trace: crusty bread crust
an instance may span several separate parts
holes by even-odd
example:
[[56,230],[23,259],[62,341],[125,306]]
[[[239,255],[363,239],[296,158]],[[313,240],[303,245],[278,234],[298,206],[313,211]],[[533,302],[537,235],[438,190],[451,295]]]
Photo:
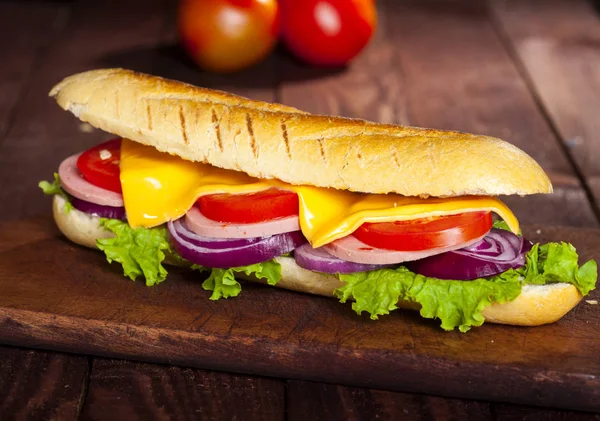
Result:
[[64,208],[66,201],[62,196],[55,195],[53,199],[53,213],[54,219],[60,231],[68,238],[75,243],[92,248],[96,248],[96,239],[109,238],[115,237],[113,233],[102,228],[99,223],[99,218],[77,210],[73,209],[67,213]]
[[308,114],[290,107],[245,99],[237,96],[121,69],[106,69],[86,72],[68,77],[53,88],[50,93],[61,107],[96,127],[192,161],[205,162],[223,168],[242,171],[259,178],[276,178],[292,184],[302,184],[379,194],[392,192],[408,196],[445,197],[471,194],[488,195],[550,193],[552,188],[549,178],[535,161],[515,146],[496,138],[453,132],[373,123],[362,120]]
[[[582,297],[578,290],[572,284],[559,283],[547,285],[524,285],[521,295],[511,302],[502,304],[494,303],[482,311],[487,322],[526,326],[535,326],[554,322],[558,320],[578,304]],[[88,247],[96,248],[95,239],[113,237],[112,233],[105,231],[99,224],[99,218],[74,210],[68,213],[64,212],[64,199],[59,196],[55,196],[53,204],[54,216],[57,225],[66,237],[77,243]],[[342,285],[337,277],[305,270],[297,265],[293,258],[281,257],[277,259],[282,268],[282,278],[276,286],[296,291],[332,297],[334,290]],[[411,302],[400,302],[399,307],[418,310],[419,306]],[[253,277],[240,276],[247,280],[262,282]]]

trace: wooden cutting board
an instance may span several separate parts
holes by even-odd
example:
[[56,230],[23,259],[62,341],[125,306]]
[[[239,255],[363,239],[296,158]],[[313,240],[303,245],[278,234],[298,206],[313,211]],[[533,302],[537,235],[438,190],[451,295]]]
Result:
[[[286,291],[266,286],[245,284],[239,298],[213,302],[208,299],[209,294],[201,288],[199,274],[171,269],[167,282],[151,288],[123,277],[118,265],[108,265],[101,253],[73,245],[61,236],[48,218],[0,224],[0,343],[72,352],[134,359],[270,376],[304,379],[394,390],[577,409],[600,411],[600,306],[583,302],[559,323],[535,328],[522,328],[487,324],[466,334],[442,331],[436,321],[423,320],[414,312],[398,311],[377,321],[357,316],[349,307],[331,299]],[[563,240],[573,242],[584,259],[600,257],[600,230],[533,227],[524,232],[534,241]],[[596,290],[586,300],[600,299]]]

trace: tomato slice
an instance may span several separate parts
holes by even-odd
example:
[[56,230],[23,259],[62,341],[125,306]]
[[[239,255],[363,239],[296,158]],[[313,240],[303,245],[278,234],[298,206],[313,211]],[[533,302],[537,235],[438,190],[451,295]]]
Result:
[[454,215],[419,219],[408,221],[400,221],[380,223],[364,223],[352,234],[359,240],[371,246],[384,249],[403,251],[417,251],[450,246],[470,241],[486,234],[492,228],[492,217],[490,212],[471,212]]
[[122,193],[120,178],[120,155],[121,139],[117,138],[95,146],[82,153],[78,159],[77,163],[77,167],[85,179],[92,184],[113,192]]
[[260,192],[245,194],[216,194],[203,196],[198,199],[197,203],[203,215],[210,219],[221,222],[238,223],[257,223],[290,216],[298,215],[299,209],[298,195],[294,192],[272,188]]

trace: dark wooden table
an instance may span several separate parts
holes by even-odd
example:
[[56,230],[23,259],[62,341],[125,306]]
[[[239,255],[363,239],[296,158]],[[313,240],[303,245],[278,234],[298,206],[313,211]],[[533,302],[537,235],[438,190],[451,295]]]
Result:
[[[337,114],[381,121],[460,130],[503,137],[531,154],[548,172],[555,186],[555,195],[507,200],[523,223],[598,227],[600,216],[600,118],[600,22],[591,4],[583,0],[513,0],[379,1],[380,18],[378,32],[368,49],[347,70],[335,71],[304,67],[279,51],[257,67],[232,77],[204,74],[188,64],[175,46],[174,6],[169,0],[103,1],[80,1],[72,2],[0,2],[0,207],[4,219],[17,219],[49,212],[49,203],[36,188],[37,181],[49,177],[62,158],[108,137],[74,120],[46,97],[51,86],[67,75],[90,68],[125,67],[238,93],[252,98],[277,101],[318,113]],[[0,420],[142,419],[263,419],[268,420],[395,419],[600,420],[600,415],[376,390],[294,380],[277,379],[0,346]]]

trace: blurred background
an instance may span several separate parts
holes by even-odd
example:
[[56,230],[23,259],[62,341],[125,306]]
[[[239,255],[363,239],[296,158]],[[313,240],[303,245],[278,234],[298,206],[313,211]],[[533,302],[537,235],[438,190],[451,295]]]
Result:
[[70,74],[94,68],[124,67],[263,100],[280,102],[315,113],[334,114],[383,122],[466,131],[501,137],[528,152],[543,166],[555,185],[555,195],[506,199],[524,223],[598,226],[600,188],[600,25],[594,2],[585,0],[185,0],[181,2],[161,0],[77,0],[69,1],[0,1],[0,58],[0,162],[2,182],[0,201],[6,219],[45,213],[50,205],[35,187],[39,180],[48,179],[64,157],[110,137],[62,112],[46,94],[54,84]]

